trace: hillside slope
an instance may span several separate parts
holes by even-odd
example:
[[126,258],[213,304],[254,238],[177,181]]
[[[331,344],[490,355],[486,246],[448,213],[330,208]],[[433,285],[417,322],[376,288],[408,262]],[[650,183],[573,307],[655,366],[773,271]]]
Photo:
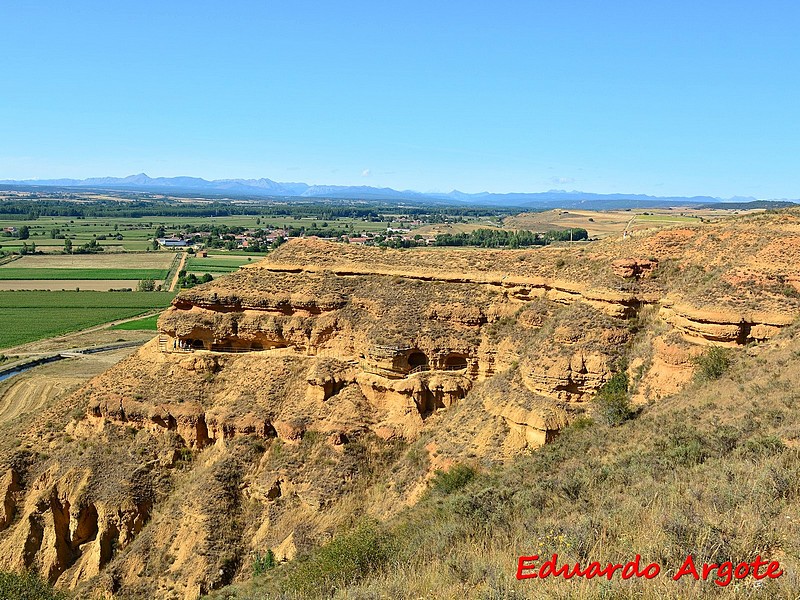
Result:
[[[514,553],[530,553],[534,532],[543,544],[564,543],[580,557],[641,553],[671,561],[691,543],[708,556],[792,553],[778,537],[790,534],[794,462],[793,396],[796,320],[800,312],[800,213],[779,212],[592,243],[514,251],[420,249],[397,251],[300,240],[285,245],[254,266],[181,293],[160,320],[158,337],[66,399],[44,407],[41,418],[0,438],[1,482],[0,561],[5,569],[34,569],[59,587],[76,590],[80,597],[194,598],[248,579],[270,550],[278,560],[290,560],[263,585],[304,589],[311,595],[352,584],[365,598],[390,588],[400,597],[438,596],[508,597],[505,593],[540,594],[543,587],[511,586]],[[397,575],[381,574],[386,561],[368,559],[345,578],[314,578],[296,557],[310,556],[336,534],[354,529],[372,552],[399,560]],[[641,407],[640,417],[620,427],[588,426],[597,392],[624,379],[631,384],[621,391]],[[733,379],[703,387],[693,383],[696,360],[714,347],[738,357]],[[773,511],[744,521],[742,512],[767,502],[740,478],[757,476],[781,478]],[[712,467],[731,484],[709,486]],[[746,394],[765,396],[754,413]],[[736,522],[726,529],[713,508]],[[626,510],[641,526],[627,527]],[[728,488],[729,498],[707,496]],[[414,539],[422,550],[407,554]]]

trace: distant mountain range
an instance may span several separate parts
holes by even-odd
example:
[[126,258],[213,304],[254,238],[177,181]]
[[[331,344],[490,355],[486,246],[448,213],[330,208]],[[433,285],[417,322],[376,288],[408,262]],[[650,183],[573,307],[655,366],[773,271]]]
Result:
[[[0,185],[33,187],[84,188],[148,192],[212,194],[216,196],[243,196],[259,198],[290,197],[328,199],[351,199],[405,201],[417,203],[439,203],[487,206],[590,208],[627,208],[684,205],[712,205],[726,202],[740,204],[756,202],[756,198],[740,197],[725,199],[706,196],[684,197],[662,197],[637,194],[599,194],[576,191],[552,190],[546,192],[497,194],[487,192],[468,194],[455,190],[448,193],[423,193],[415,191],[359,186],[310,185],[298,182],[280,183],[266,178],[256,179],[223,179],[210,181],[200,178],[182,176],[152,178],[143,173],[122,178],[108,177],[83,179],[19,180],[0,180]],[[798,201],[768,201],[770,206],[790,205]]]

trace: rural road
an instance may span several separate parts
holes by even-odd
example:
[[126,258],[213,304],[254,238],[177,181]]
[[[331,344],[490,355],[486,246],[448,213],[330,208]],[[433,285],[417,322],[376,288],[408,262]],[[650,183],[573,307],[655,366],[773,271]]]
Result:
[[184,269],[188,254],[187,252],[183,252],[181,257],[181,261],[176,271],[172,281],[168,290],[169,291],[174,291],[177,286],[180,272]]

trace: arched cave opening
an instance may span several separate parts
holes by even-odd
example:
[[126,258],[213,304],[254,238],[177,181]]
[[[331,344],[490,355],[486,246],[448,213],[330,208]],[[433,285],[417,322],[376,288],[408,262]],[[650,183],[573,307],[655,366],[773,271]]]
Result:
[[456,370],[463,369],[467,368],[468,364],[467,357],[461,354],[451,353],[446,356],[444,362],[444,368],[448,370]]
[[190,347],[194,349],[204,349],[204,344],[202,340],[198,339],[193,339],[195,340],[190,340]]
[[415,350],[408,355],[408,364],[412,369],[418,367],[423,366],[427,366],[429,362],[428,357],[422,352],[418,350]]

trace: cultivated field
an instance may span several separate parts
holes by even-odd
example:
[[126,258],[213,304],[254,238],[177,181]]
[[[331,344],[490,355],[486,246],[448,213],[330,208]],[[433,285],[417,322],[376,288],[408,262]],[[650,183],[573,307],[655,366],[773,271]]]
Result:
[[[47,279],[30,279],[20,280],[10,279],[6,280],[0,279],[0,291],[21,290],[40,290],[49,291],[80,290],[105,291],[129,289],[136,290],[139,283],[139,279],[131,280],[103,279],[83,280]],[[163,284],[162,280],[155,280],[156,285]]]
[[161,269],[168,269],[174,256],[172,252],[151,252],[147,253],[86,254],[30,255],[21,256],[8,265],[10,267],[31,269],[35,268],[44,269]]
[[152,315],[150,316],[139,319],[123,322],[112,326],[110,330],[135,331],[157,331],[157,325],[158,315]]
[[55,363],[37,367],[28,372],[17,375],[6,381],[0,383],[0,437],[4,435],[9,423],[16,420],[34,417],[44,408],[57,398],[71,392],[87,380],[99,374],[134,352],[137,348],[129,347],[102,353],[89,355],[79,358],[63,360]]
[[58,335],[134,316],[167,307],[175,294],[167,292],[105,292],[83,291],[47,292],[42,291],[26,292],[0,291],[0,323],[4,324],[0,329],[0,348],[8,348],[35,340]]
[[261,258],[257,256],[254,262],[253,257],[239,256],[210,256],[206,258],[198,257],[193,257],[189,258],[184,268],[187,272],[200,273],[211,273],[212,275],[228,273],[235,271],[242,265],[251,264]]
[[428,235],[467,233],[480,229],[502,229],[501,224],[497,220],[487,219],[482,219],[471,222],[463,223],[442,223],[425,225],[413,230],[413,234]]
[[72,255],[58,254],[30,255],[8,258],[0,266],[0,291],[17,290],[83,290],[102,291],[128,289],[136,290],[140,280],[153,279],[157,285],[162,285],[176,256],[174,252],[150,252],[144,253],[92,254]]
[[0,267],[0,280],[33,280],[38,279],[61,280],[103,280],[107,279],[126,280],[155,279],[163,279],[167,273],[166,269],[108,269],[104,268],[86,269],[80,269],[18,268],[4,265]]

